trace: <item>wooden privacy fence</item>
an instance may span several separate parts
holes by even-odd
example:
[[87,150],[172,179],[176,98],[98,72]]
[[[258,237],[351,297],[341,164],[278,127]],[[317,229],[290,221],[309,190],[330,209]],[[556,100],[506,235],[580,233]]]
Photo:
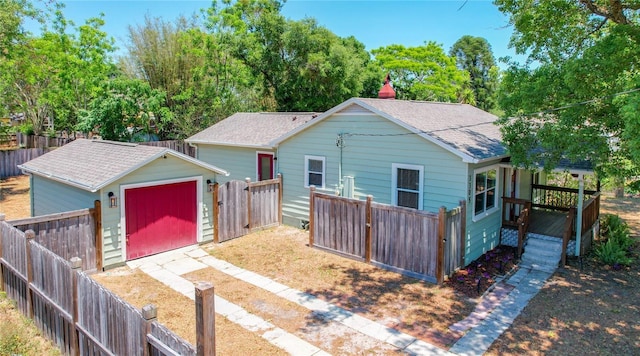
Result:
[[215,183],[210,187],[213,193],[214,217],[214,242],[218,243],[242,236],[258,229],[280,225],[282,221],[282,177],[280,173],[276,179],[255,182],[251,182],[249,178],[244,181],[233,180],[222,184]]
[[195,286],[196,304],[196,333],[197,347],[193,346],[156,321],[157,311],[153,305],[148,305],[138,310],[103,287],[80,270],[82,262],[77,256],[67,261],[34,241],[35,233],[30,230],[23,232],[11,226],[6,221],[0,221],[0,289],[6,291],[7,297],[15,301],[18,308],[24,315],[34,320],[34,324],[67,355],[215,355],[214,287],[210,284],[202,283]]
[[54,253],[66,260],[75,257],[79,257],[83,260],[82,270],[90,272],[101,271],[103,266],[102,262],[101,205],[100,200],[95,200],[93,208],[39,216],[30,218],[8,221],[12,225],[22,231],[31,230],[35,232],[35,241]]
[[40,156],[49,151],[49,149],[37,148],[27,148],[29,149],[0,150],[0,179],[15,176],[21,175],[22,173],[18,166],[30,160]]
[[136,142],[137,144],[151,146],[168,148],[179,152],[185,154],[194,158],[196,157],[196,148],[191,146],[187,143],[177,140],[169,140],[167,141],[160,141],[140,142]]
[[464,242],[465,202],[461,201],[461,206],[450,211],[442,207],[438,214],[418,210],[375,203],[370,195],[365,201],[316,193],[313,186],[310,190],[310,246],[319,248],[348,257],[371,263],[380,267],[434,283],[442,283],[444,277],[463,265],[464,256],[463,247]]
[[16,143],[19,147],[28,148],[26,149],[33,148],[46,149],[52,147],[60,147],[74,140],[73,138],[54,137],[38,135],[26,135],[22,133],[18,132],[16,135]]

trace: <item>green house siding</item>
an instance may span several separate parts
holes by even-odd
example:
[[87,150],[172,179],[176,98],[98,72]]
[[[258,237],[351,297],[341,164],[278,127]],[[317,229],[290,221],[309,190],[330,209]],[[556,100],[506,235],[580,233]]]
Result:
[[248,177],[253,181],[257,181],[257,152],[266,152],[273,153],[274,150],[249,148],[226,146],[199,144],[198,149],[197,158],[202,161],[223,168],[231,174],[228,176],[219,175],[216,180],[220,183],[225,183],[231,180],[244,180]]
[[[202,181],[202,211],[202,241],[209,241],[213,239],[212,202],[212,192],[207,192],[206,179],[216,180],[216,174],[198,166],[169,155],[166,159],[160,158],[140,168],[114,183],[107,186],[101,190],[100,197],[102,204],[103,244],[103,261],[105,267],[120,264],[126,260],[122,250],[121,215],[121,187],[125,185],[141,183],[152,185],[156,182],[185,178],[200,177]],[[119,204],[117,208],[109,208],[109,191],[117,195]]]
[[[278,150],[278,169],[283,175],[284,182],[283,199],[283,212],[285,223],[297,226],[303,221],[308,220],[309,208],[309,189],[304,186],[305,162],[305,155],[325,157],[325,187],[316,191],[333,194],[340,190],[340,177],[349,176],[354,177],[354,198],[363,199],[368,195],[373,195],[374,201],[388,204],[392,203],[392,163],[422,166],[424,174],[422,185],[423,193],[422,198],[423,210],[436,212],[442,205],[449,209],[459,206],[459,201],[467,196],[467,173],[466,164],[458,157],[440,147],[385,119],[373,114],[337,114],[290,138],[282,143]],[[342,133],[342,153],[337,141],[338,136]]]
[[[465,266],[486,252],[498,246],[500,242],[500,230],[502,222],[501,214],[502,208],[503,176],[503,169],[497,165],[498,161],[476,165],[470,164],[468,176],[469,182],[469,195],[467,201],[467,217],[466,228],[465,251]],[[496,209],[488,215],[475,216],[474,207],[475,175],[474,171],[491,166],[496,167],[498,174],[496,185],[496,193],[498,197]]]
[[87,208],[92,208],[94,205],[94,201],[99,199],[99,194],[90,192],[62,183],[36,175],[32,175],[31,180],[32,210],[32,216],[36,216],[63,212]]

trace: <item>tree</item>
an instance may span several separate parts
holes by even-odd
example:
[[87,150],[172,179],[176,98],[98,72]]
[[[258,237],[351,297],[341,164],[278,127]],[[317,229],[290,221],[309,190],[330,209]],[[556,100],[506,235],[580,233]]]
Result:
[[260,109],[258,93],[246,67],[232,56],[228,48],[213,34],[206,33],[198,24],[198,19],[178,18],[175,23],[170,23],[158,18],[147,17],[143,25],[129,28],[129,36],[128,57],[120,65],[130,78],[137,78],[147,81],[151,88],[167,92],[165,105],[174,113],[174,121],[166,127],[165,134],[167,138],[185,138],[219,120],[239,111]]
[[468,89],[469,75],[456,67],[455,59],[446,54],[441,45],[431,42],[426,42],[424,46],[414,47],[407,47],[396,44],[376,49],[372,51],[376,61],[384,71],[390,73],[397,99],[473,103],[473,97]]
[[87,20],[86,24],[78,28],[64,18],[61,5],[55,5],[53,18],[44,24],[41,35],[37,37],[26,33],[13,38],[21,40],[12,42],[11,53],[0,60],[1,71],[0,88],[3,94],[4,103],[10,111],[24,112],[35,133],[40,134],[47,118],[55,121],[57,129],[73,129],[76,123],[79,110],[86,109],[88,104],[102,84],[114,70],[108,56],[114,49],[112,39],[99,29],[105,23],[100,17]]
[[7,114],[11,110],[10,105],[15,98],[15,90],[11,74],[15,65],[13,61],[16,56],[15,48],[23,45],[27,38],[28,34],[24,27],[24,21],[27,19],[42,21],[42,18],[34,8],[30,2],[23,0],[0,0],[0,32],[0,92],[4,99],[0,106],[0,114]]
[[103,139],[119,141],[144,141],[156,134],[161,134],[166,127],[172,120],[172,114],[165,105],[166,93],[156,89],[152,89],[147,82],[137,79],[116,78],[105,83],[104,88],[101,95],[92,100],[89,110],[83,112],[82,119],[77,128],[85,132],[97,131]]
[[[640,112],[638,108],[640,84],[640,30],[638,12],[640,5],[637,1],[603,1],[587,0],[532,2],[523,0],[497,0],[496,5],[508,16],[515,29],[511,42],[519,53],[529,53],[529,61],[524,65],[512,64],[503,79],[500,91],[500,105],[507,115],[500,124],[504,139],[516,165],[530,166],[542,161],[546,169],[554,168],[563,156],[575,161],[587,158],[597,165],[599,176],[627,177],[637,175],[640,158]],[[529,65],[536,62],[537,68]]]
[[296,21],[287,20],[280,12],[283,3],[277,0],[253,0],[232,2],[228,0],[219,5],[215,2],[209,10],[209,25],[232,48],[234,56],[243,62],[251,71],[254,77],[262,81],[265,96],[274,97],[277,111],[323,111],[351,97],[359,95],[363,88],[361,76],[369,59],[363,44],[353,38],[340,38],[311,19]]
[[467,35],[460,38],[452,47],[449,54],[456,59],[457,67],[469,73],[470,81],[470,86],[475,99],[476,106],[486,111],[491,111],[496,107],[495,94],[497,89],[498,79],[498,69],[490,45],[486,39]]

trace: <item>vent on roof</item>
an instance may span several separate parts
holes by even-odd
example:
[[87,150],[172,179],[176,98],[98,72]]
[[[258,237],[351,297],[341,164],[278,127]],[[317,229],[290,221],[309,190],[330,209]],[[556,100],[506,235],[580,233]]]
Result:
[[390,82],[391,82],[389,73],[387,75],[383,85],[378,94],[378,98],[381,99],[395,99],[395,91],[391,85]]

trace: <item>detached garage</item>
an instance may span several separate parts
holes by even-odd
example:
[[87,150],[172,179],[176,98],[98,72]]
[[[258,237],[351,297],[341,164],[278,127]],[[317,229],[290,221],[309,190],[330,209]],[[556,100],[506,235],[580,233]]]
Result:
[[105,268],[113,267],[130,260],[202,242],[213,240],[213,216],[212,195],[207,189],[208,183],[214,183],[218,175],[229,175],[226,171],[175,151],[165,148],[118,142],[80,139],[19,166],[23,171],[31,175],[31,214],[36,216],[93,207],[95,199],[101,201],[102,213],[103,260]]

